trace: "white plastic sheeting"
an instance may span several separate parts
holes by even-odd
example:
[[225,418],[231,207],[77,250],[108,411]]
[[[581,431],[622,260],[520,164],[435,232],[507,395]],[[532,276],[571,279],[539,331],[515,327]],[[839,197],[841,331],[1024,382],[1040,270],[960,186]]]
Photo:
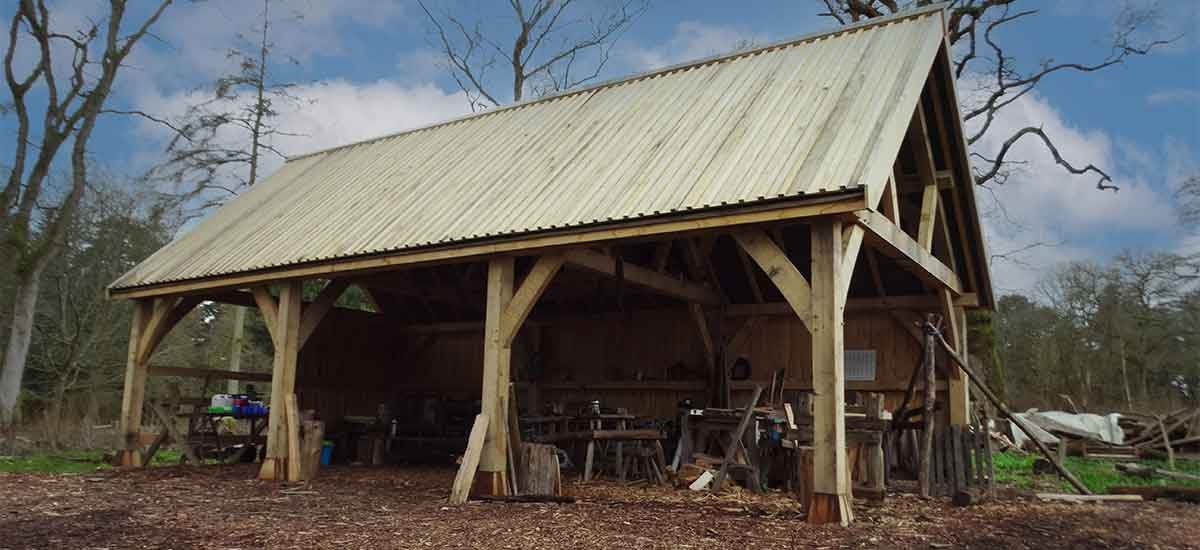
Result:
[[[1056,443],[1060,438],[1049,431],[1060,432],[1078,437],[1100,441],[1114,445],[1124,444],[1124,431],[1119,425],[1120,414],[1114,413],[1103,415],[1085,413],[1079,414],[1060,411],[1043,411],[1031,410],[1024,413],[1015,413],[1034,433],[1037,438],[1045,443]],[[1017,427],[1012,426],[1012,435],[1014,443],[1019,447],[1024,447],[1029,438]]]

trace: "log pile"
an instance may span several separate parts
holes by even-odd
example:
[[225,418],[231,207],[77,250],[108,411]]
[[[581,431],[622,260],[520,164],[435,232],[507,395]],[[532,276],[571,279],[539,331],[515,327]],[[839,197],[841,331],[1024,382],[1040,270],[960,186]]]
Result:
[[1182,409],[1166,415],[1156,416],[1126,413],[1120,420],[1120,426],[1124,430],[1126,444],[1144,453],[1153,454],[1172,454],[1176,452],[1200,452],[1200,408]]
[[1200,409],[1181,409],[1166,415],[1153,415],[1134,412],[1122,412],[1117,424],[1123,433],[1123,444],[1118,445],[1103,441],[1095,434],[1062,424],[1042,415],[1027,413],[1028,420],[1041,430],[1047,444],[1057,447],[1060,456],[1073,455],[1110,459],[1159,458],[1173,462],[1175,453],[1200,453]]

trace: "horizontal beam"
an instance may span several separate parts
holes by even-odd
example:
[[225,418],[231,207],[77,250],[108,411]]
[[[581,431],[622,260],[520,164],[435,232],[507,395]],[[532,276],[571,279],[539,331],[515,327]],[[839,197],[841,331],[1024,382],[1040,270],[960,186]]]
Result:
[[[941,310],[942,305],[937,296],[931,295],[906,295],[899,296],[872,298],[849,298],[846,303],[846,312],[900,310],[935,311]],[[754,316],[773,316],[794,315],[794,312],[786,302],[770,302],[761,304],[730,304],[726,310],[726,315],[733,317]],[[974,293],[965,293],[954,298],[954,305],[958,307],[979,307],[978,295]]]
[[921,279],[934,290],[945,288],[957,296],[964,293],[960,280],[953,270],[923,248],[919,243],[880,213],[866,210],[855,213],[858,222],[867,230],[865,238],[875,248]]
[[619,430],[603,430],[568,432],[552,433],[533,437],[534,441],[545,443],[576,440],[585,441],[612,440],[617,441],[658,440],[666,439],[658,429],[631,429]]
[[162,366],[148,366],[148,372],[149,376],[169,376],[195,378],[204,378],[247,381],[270,382],[272,378],[271,373],[260,373],[212,369]]
[[472,243],[403,251],[373,256],[282,267],[266,271],[226,275],[140,287],[107,290],[111,298],[118,299],[196,293],[218,289],[236,289],[290,279],[319,278],[393,270],[398,267],[476,259],[491,255],[540,250],[609,241],[643,238],[676,233],[689,233],[742,225],[764,223],[826,215],[850,213],[867,207],[864,192],[859,188],[841,193],[820,197],[698,212],[691,214],[632,221],[599,228],[586,228]]
[[[846,311],[851,313],[858,312],[896,310],[937,311],[942,306],[935,295],[905,295],[879,298],[851,298],[847,300]],[[478,332],[483,330],[483,323],[479,321],[456,321],[401,325],[393,328],[395,332],[409,334]],[[725,313],[726,317],[793,316],[795,312],[787,302],[769,302],[760,304],[731,304],[726,307]],[[557,322],[582,319],[599,320],[607,320],[623,318],[624,314],[615,313],[586,315],[566,314],[534,317],[526,320],[524,326],[550,326]],[[979,307],[978,294],[966,293],[954,298],[954,304],[959,307]],[[663,313],[676,312],[682,316],[690,313],[688,309],[676,307],[659,307],[640,310]]]
[[[202,301],[208,301],[225,304],[234,305],[252,308],[257,308],[258,304],[251,292],[240,290],[230,290],[221,292],[209,293],[199,295]],[[335,310],[348,311],[370,314],[380,313],[377,311],[371,311],[364,309],[335,306],[331,309]],[[305,302],[304,304],[305,308],[313,302]],[[365,292],[366,288],[361,287]]]
[[[620,266],[625,282],[686,301],[708,305],[719,305],[721,301],[719,295],[709,288],[682,280],[633,264],[626,263]],[[616,276],[618,270],[616,257],[588,250],[571,250],[564,254],[565,261],[569,265],[610,276]]]

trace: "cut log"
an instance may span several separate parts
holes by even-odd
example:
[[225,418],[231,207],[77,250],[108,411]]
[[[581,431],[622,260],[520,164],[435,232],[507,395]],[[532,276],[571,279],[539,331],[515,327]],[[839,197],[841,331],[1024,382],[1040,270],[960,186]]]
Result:
[[529,443],[520,443],[518,465],[519,495],[557,495],[560,484],[560,466],[556,448],[552,445]]
[[1071,494],[1049,493],[1037,493],[1036,496],[1039,500],[1048,501],[1087,502],[1139,502],[1143,500],[1142,496],[1138,494],[1127,494],[1087,495]]
[[543,502],[558,503],[576,503],[576,497],[570,496],[546,495],[535,495],[523,494],[521,495],[480,495],[477,500],[488,502],[513,503],[539,503]]
[[1115,469],[1126,474],[1147,479],[1157,476],[1188,480],[1195,480],[1200,481],[1200,476],[1156,468],[1151,466],[1142,465],[1134,463],[1120,463],[1114,465]]
[[987,491],[982,488],[968,487],[966,488],[961,488],[952,496],[952,501],[955,506],[964,507],[981,503],[987,501],[988,497]]
[[1196,503],[1200,503],[1200,487],[1164,486],[1111,486],[1108,491],[1116,495],[1134,495],[1148,500],[1163,499]]
[[303,429],[301,439],[301,452],[300,456],[301,480],[311,480],[315,478],[319,468],[324,436],[324,422],[316,420],[307,420],[302,422]]
[[1051,461],[1044,458],[1037,458],[1032,465],[1032,470],[1034,474],[1039,475],[1053,474],[1056,473],[1054,465]]

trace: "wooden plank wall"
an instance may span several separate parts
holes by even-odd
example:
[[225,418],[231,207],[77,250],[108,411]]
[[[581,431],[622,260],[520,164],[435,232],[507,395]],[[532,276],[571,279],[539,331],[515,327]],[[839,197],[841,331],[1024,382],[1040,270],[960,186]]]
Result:
[[[529,378],[537,376],[539,401],[583,402],[598,398],[605,407],[625,407],[639,415],[673,417],[677,402],[690,397],[699,405],[705,400],[704,358],[695,322],[684,308],[564,319],[525,327],[514,342],[512,367],[521,408],[532,408]],[[301,408],[316,408],[326,420],[335,423],[342,415],[374,415],[379,405],[402,393],[443,393],[466,399],[479,399],[483,348],[481,331],[422,333],[409,331],[388,322],[385,316],[335,310],[331,312],[301,352],[298,380]],[[764,317],[729,354],[748,358],[753,366],[752,381],[734,382],[734,403],[740,403],[755,382],[768,386],[774,370],[785,368],[788,389],[805,391],[811,384],[809,336],[799,320],[784,316]],[[877,378],[875,382],[847,382],[847,389],[886,392],[888,410],[898,405],[910,375],[920,359],[919,344],[885,312],[848,312],[845,333],[846,349],[875,349],[877,353]],[[741,321],[734,319],[722,326],[725,338],[731,338]],[[535,360],[541,367],[530,369]]]

